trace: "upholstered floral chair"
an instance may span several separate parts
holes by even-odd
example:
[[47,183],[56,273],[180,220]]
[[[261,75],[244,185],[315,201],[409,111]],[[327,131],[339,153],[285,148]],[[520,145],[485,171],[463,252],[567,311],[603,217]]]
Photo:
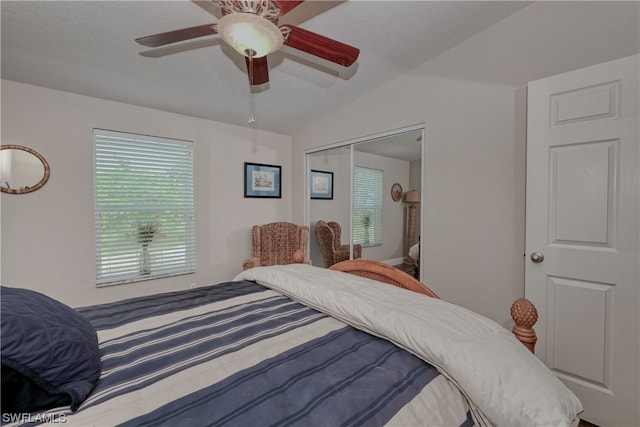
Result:
[[280,265],[296,263],[302,263],[311,264],[310,259],[306,256],[309,232],[309,227],[286,222],[275,222],[269,224],[253,226],[253,257],[245,260],[243,263],[243,270],[259,266]]
[[[327,222],[320,220],[315,223],[315,232],[324,261],[327,268],[339,262],[350,259],[350,250],[348,244],[343,245],[341,242],[341,227],[339,223],[333,221]],[[353,246],[354,258],[361,258],[362,247],[359,243]]]

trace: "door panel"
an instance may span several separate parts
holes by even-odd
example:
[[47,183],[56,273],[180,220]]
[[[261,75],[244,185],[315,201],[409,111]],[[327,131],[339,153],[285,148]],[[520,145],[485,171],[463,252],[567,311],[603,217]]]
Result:
[[617,117],[619,109],[619,99],[620,81],[614,81],[614,82],[601,84],[567,91],[551,95],[552,108],[551,112],[552,124],[553,127],[593,120],[597,120]]
[[[605,284],[551,277],[548,283],[551,296],[549,303],[554,308],[548,319],[556,326],[550,330],[549,340],[552,347],[548,353],[553,357],[547,362],[550,368],[603,386],[607,385],[606,379],[609,373],[605,365],[610,356],[610,346],[607,342],[610,337],[612,292],[615,287]],[[580,324],[580,329],[574,326]],[[588,312],[588,316],[583,315]]]
[[[639,327],[640,283],[639,145],[638,70],[639,56],[634,56],[532,82],[528,86],[527,179],[525,295],[539,310],[537,355],[579,396],[585,409],[583,418],[599,425],[640,425],[640,349]],[[537,263],[528,258],[532,252],[542,252],[545,260]]]
[[615,183],[617,164],[616,151],[617,145],[615,141],[598,141],[579,144],[573,144],[551,148],[551,185],[552,197],[550,201],[552,242],[556,243],[597,246],[607,246],[612,232],[609,227],[613,225],[613,208],[616,204]]

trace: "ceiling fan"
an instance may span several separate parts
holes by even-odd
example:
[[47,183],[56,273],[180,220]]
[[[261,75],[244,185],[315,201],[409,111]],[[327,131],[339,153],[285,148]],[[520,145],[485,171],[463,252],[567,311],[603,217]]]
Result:
[[146,47],[156,47],[220,33],[224,41],[244,56],[251,85],[260,85],[269,81],[267,55],[276,51],[285,45],[348,68],[358,59],[359,49],[289,24],[278,26],[278,19],[305,1],[303,0],[210,0],[221,8],[223,17],[216,23],[201,25],[138,38],[134,41]]

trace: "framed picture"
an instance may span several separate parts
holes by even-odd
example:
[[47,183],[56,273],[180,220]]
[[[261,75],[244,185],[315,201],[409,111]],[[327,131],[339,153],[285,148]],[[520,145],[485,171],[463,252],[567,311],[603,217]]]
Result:
[[244,162],[244,197],[271,198],[281,198],[281,166],[262,164]]
[[333,200],[333,172],[328,172],[316,170],[311,170],[310,181],[310,191],[311,199],[320,199]]

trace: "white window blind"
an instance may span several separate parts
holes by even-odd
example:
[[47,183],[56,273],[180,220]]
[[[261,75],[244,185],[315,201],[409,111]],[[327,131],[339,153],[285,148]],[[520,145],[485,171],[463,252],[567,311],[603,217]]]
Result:
[[166,276],[195,272],[194,210],[193,195],[193,149],[192,142],[94,129],[94,153],[95,157],[94,182],[97,284],[102,285],[131,282]]
[[353,206],[354,210],[353,225],[353,242],[365,246],[382,245],[382,233],[383,171],[380,170],[354,166],[354,187]]

